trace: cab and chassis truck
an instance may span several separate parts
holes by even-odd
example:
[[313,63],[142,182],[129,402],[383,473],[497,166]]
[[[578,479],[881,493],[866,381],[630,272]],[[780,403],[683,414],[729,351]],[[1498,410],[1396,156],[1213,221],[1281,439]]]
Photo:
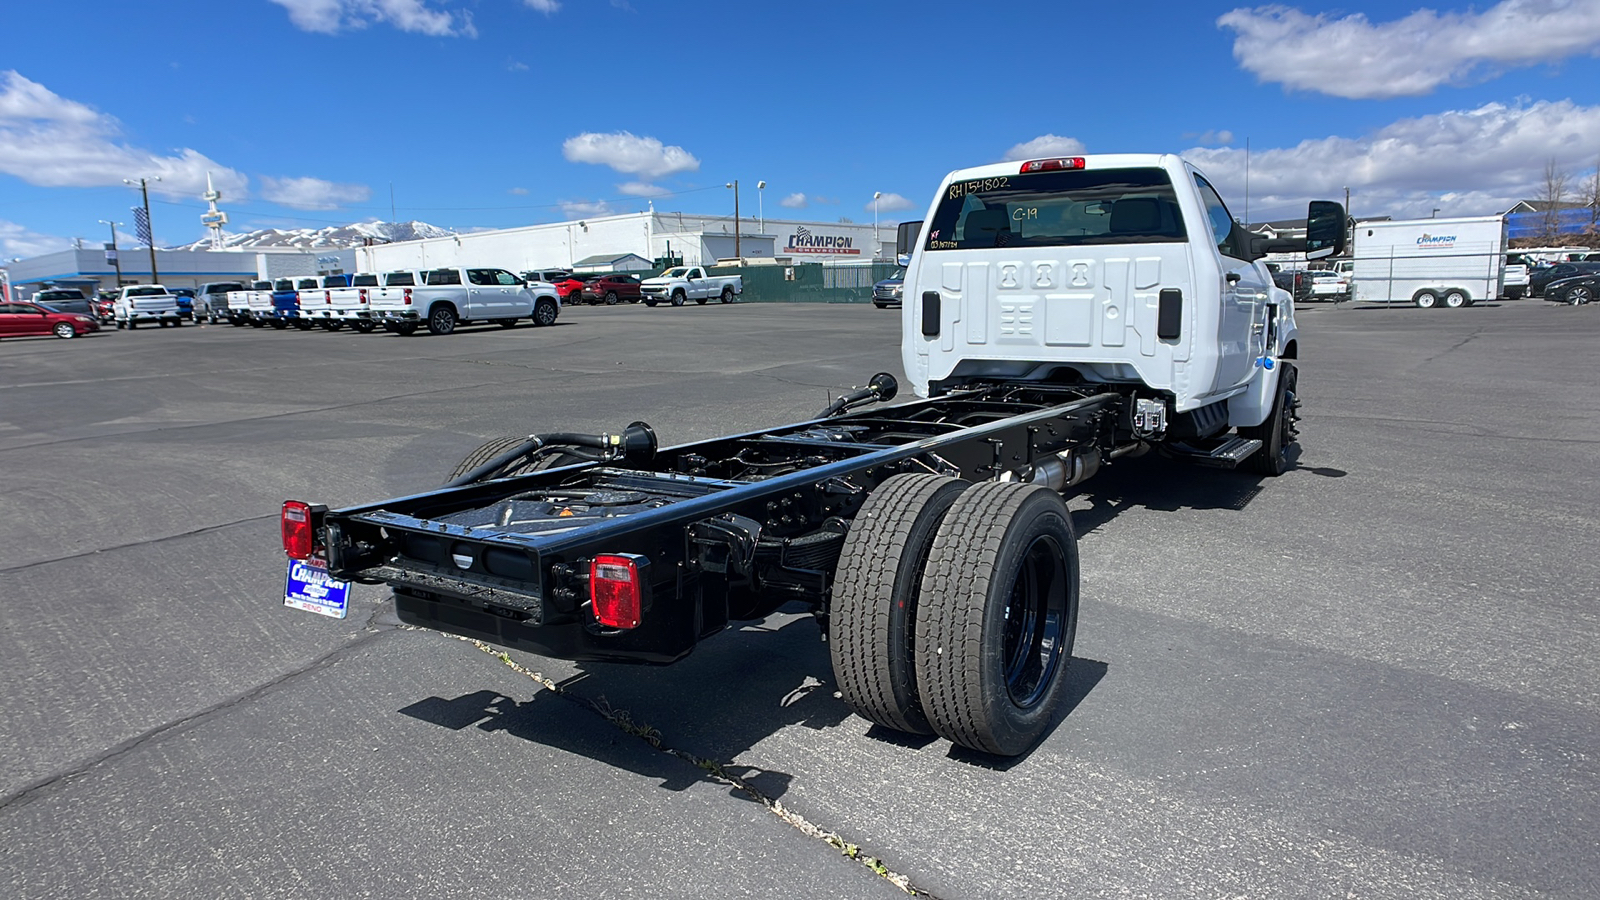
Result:
[[1302,251],[1313,260],[1342,250],[1346,218],[1339,204],[1314,201],[1305,240],[1271,242],[1243,231],[1203,174],[1177,156],[1151,154],[1040,159],[955,171],[944,179],[924,221],[902,224],[898,240],[905,271],[902,361],[917,400],[882,408],[899,387],[885,372],[806,421],[662,449],[644,422],[602,435],[550,433],[494,439],[467,456],[438,489],[337,511],[295,500],[284,504],[281,529],[290,567],[314,567],[335,583],[389,584],[403,622],[556,658],[668,664],[737,621],[758,618],[793,600],[808,604],[827,641],[840,696],[861,717],[899,732],[938,734],[963,747],[999,755],[1022,754],[1055,724],[1075,636],[1079,606],[1079,548],[1063,495],[1107,465],[1152,449],[1218,469],[1241,466],[1270,477],[1289,468],[1297,413],[1293,303],[1260,260],[1268,252]]

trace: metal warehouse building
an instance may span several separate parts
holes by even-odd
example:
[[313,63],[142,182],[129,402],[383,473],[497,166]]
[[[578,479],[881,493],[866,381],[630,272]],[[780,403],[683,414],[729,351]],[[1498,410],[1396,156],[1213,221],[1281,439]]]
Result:
[[893,259],[895,227],[891,224],[832,223],[746,218],[721,217],[650,211],[357,248],[356,268],[364,272],[462,265],[494,266],[519,271],[538,269],[592,267],[595,258],[621,259],[630,255],[647,260],[674,258],[690,265],[710,265],[721,259],[770,260],[778,264],[818,263],[866,263]]

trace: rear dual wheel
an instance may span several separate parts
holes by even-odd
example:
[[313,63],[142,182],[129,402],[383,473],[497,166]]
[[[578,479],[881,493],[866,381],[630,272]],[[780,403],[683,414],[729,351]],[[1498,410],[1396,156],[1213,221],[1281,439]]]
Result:
[[1065,676],[1075,636],[1078,603],[1078,555],[1070,516],[1060,495],[1043,486],[994,481],[970,487],[951,479],[914,475],[891,478],[875,491],[855,521],[841,553],[830,620],[830,643],[836,678],[847,703],[865,718],[902,731],[932,731],[963,747],[1008,757],[1024,753],[1052,726],[1064,692]]

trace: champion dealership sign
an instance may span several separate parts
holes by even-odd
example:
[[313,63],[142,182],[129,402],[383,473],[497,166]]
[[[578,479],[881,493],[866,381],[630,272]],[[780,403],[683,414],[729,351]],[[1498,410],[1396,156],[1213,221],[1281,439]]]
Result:
[[1419,248],[1425,249],[1448,248],[1453,247],[1456,237],[1455,235],[1432,235],[1425,233],[1416,241]]
[[791,253],[815,254],[859,255],[861,251],[853,246],[853,238],[844,236],[815,234],[803,226],[798,226],[789,239],[786,249]]

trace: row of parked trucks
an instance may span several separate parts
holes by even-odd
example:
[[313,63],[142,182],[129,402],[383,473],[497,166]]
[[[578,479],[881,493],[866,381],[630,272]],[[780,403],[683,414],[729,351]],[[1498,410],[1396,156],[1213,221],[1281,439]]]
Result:
[[230,282],[202,285],[197,315],[239,326],[338,330],[347,326],[364,334],[379,329],[407,336],[424,327],[432,334],[449,334],[461,325],[491,321],[507,328],[527,319],[540,326],[554,324],[563,306],[555,287],[547,282],[525,282],[521,276],[503,269],[482,267],[447,268],[257,280],[249,283]]

